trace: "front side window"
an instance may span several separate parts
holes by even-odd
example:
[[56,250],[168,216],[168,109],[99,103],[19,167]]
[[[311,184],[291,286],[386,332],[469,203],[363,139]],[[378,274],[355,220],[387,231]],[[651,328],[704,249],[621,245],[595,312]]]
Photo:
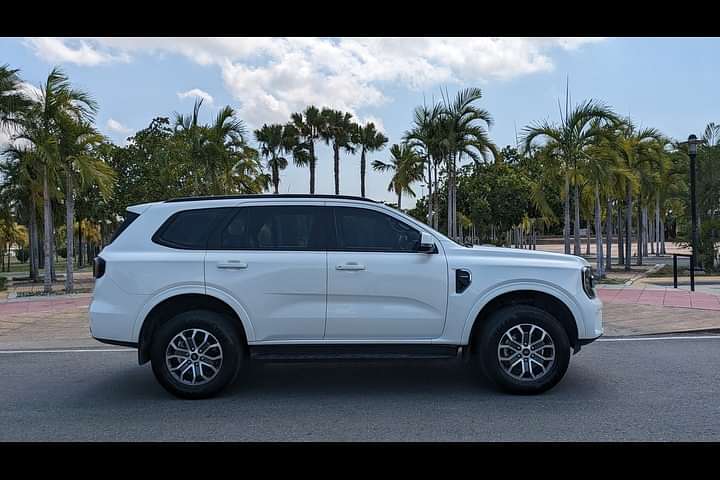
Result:
[[197,250],[206,248],[209,234],[215,225],[231,212],[230,208],[209,208],[207,209],[185,210],[172,215],[160,228],[153,237],[153,242],[173,248]]
[[345,251],[371,251],[394,252],[414,252],[418,250],[420,243],[420,232],[406,224],[390,216],[380,212],[368,209],[348,207],[334,207],[335,214],[338,249]]
[[219,245],[213,246],[223,250],[271,250],[294,251],[318,251],[327,249],[330,220],[328,208],[319,206],[300,206],[285,205],[281,206],[255,206],[239,208],[237,213],[221,232],[219,238]]

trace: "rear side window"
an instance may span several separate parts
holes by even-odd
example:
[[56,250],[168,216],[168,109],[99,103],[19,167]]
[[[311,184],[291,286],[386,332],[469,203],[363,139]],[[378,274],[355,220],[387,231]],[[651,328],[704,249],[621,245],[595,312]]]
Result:
[[130,211],[126,211],[126,216],[122,223],[121,223],[113,234],[108,244],[110,244],[122,234],[124,230],[126,230],[130,225],[133,222],[141,215]]
[[163,224],[153,236],[152,240],[156,243],[172,248],[196,250],[202,250],[206,248],[208,238],[213,228],[233,210],[229,208],[209,208],[180,211],[174,214]]
[[334,207],[335,214],[338,249],[344,251],[415,252],[419,248],[420,240],[420,232],[406,224],[390,216],[380,212],[368,209],[347,207]]
[[237,213],[222,230],[216,241],[208,248],[224,250],[269,250],[292,251],[320,251],[326,248],[330,223],[330,217],[329,208],[318,206],[258,206],[239,208]]

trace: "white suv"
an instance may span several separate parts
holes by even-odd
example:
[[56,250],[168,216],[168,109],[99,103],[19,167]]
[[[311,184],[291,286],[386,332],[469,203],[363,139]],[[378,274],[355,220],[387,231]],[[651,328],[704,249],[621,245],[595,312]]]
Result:
[[567,255],[504,248],[463,246],[393,208],[363,198],[315,195],[254,195],[227,197],[184,198],[129,207],[125,221],[95,261],[95,286],[90,312],[90,331],[98,341],[137,347],[140,365],[150,361],[158,381],[173,394],[190,399],[212,396],[232,382],[249,361],[462,358],[476,364],[497,386],[512,393],[538,393],[553,387],[566,373],[571,353],[602,335],[601,302],[596,296],[591,268],[584,259]]

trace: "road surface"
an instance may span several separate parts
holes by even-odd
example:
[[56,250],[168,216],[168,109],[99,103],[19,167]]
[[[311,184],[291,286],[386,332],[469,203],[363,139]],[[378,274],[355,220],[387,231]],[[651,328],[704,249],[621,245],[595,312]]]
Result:
[[219,441],[629,441],[720,440],[720,336],[694,336],[665,339],[604,339],[586,347],[572,359],[568,374],[556,388],[540,396],[526,397],[501,394],[456,361],[343,364],[273,364],[256,369],[218,398],[202,401],[178,400],[168,394],[157,384],[148,365],[137,366],[135,351],[110,347],[101,350],[7,351],[0,352],[0,441]]

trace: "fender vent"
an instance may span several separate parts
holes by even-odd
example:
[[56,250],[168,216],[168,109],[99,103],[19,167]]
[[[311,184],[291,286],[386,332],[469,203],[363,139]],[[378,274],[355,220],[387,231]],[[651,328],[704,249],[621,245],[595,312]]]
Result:
[[456,293],[460,294],[464,292],[470,285],[472,281],[472,277],[470,271],[462,269],[456,269]]

